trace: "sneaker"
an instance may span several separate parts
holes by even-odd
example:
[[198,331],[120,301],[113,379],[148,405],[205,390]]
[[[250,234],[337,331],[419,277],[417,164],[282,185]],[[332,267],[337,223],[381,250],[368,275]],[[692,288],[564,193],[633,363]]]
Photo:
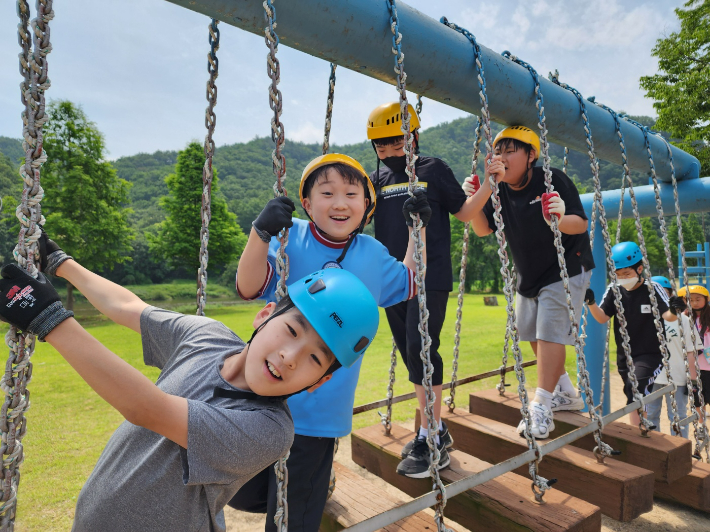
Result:
[[[540,403],[531,402],[529,410],[532,423],[531,430],[532,435],[537,439],[546,439],[555,428],[554,424],[552,411]],[[522,419],[517,428],[518,433],[523,437],[525,437],[525,421]]]
[[[426,438],[422,437],[417,437],[414,441],[411,451],[408,456],[399,463],[396,470],[398,474],[413,478],[429,478],[430,453]],[[449,453],[445,446],[440,443],[438,447],[440,455],[440,459],[437,469],[440,470],[448,466],[450,462]]]
[[561,411],[565,410],[574,411],[582,410],[585,406],[584,400],[582,399],[581,395],[573,395],[567,392],[561,391],[559,387],[556,387],[553,394],[551,411],[555,412],[556,411]]
[[[453,446],[453,439],[448,430],[446,423],[442,420],[442,428],[439,432],[439,438],[441,444],[442,442],[447,450]],[[409,455],[415,442],[417,438],[414,438],[405,445],[402,450],[401,454],[401,458],[404,459]]]

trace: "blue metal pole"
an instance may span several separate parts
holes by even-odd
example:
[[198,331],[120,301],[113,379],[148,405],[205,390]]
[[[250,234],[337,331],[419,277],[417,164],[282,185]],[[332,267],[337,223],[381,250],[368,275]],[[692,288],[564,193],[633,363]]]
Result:
[[[385,0],[276,0],[277,34],[282,44],[391,84],[396,83],[391,51],[392,39],[387,6]],[[397,2],[403,50],[406,56],[407,89],[443,103],[476,114],[481,113],[471,43],[462,35],[401,2]],[[521,124],[536,130],[538,121],[532,78],[527,70],[481,45],[491,116],[495,121],[506,124]],[[548,81],[541,71],[541,88],[545,101],[546,122],[551,140],[583,152],[587,149],[578,102],[572,93]],[[261,0],[168,0],[174,3],[258,35],[264,36],[264,14]],[[597,157],[621,165],[621,157],[613,120],[607,112],[590,103],[587,107]],[[629,167],[648,173],[648,163],[642,131],[622,119],[621,128],[625,138]],[[674,165],[679,179],[698,178],[700,166],[696,158],[673,147]],[[670,169],[665,142],[651,135],[650,142],[658,176],[663,180],[670,180]],[[533,61],[528,50],[511,50],[523,54],[522,59]],[[361,117],[364,139],[366,115]],[[453,13],[451,22],[459,22]],[[383,102],[372,102],[373,108]]]

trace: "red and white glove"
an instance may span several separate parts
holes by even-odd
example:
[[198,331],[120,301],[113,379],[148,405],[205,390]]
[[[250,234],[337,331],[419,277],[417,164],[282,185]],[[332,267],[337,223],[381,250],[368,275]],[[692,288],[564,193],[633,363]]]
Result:
[[463,183],[462,187],[467,196],[471,196],[475,194],[479,190],[481,186],[479,177],[475,174],[465,179],[464,183]]
[[556,215],[558,224],[560,223],[565,213],[565,204],[557,192],[552,192],[550,193],[543,193],[541,200],[543,216],[548,225],[551,225],[551,215]]

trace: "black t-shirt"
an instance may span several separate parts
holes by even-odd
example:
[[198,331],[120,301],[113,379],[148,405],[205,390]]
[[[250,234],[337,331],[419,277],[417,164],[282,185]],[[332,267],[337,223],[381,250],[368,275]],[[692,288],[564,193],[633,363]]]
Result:
[[[449,215],[459,212],[466,200],[466,196],[450,168],[440,159],[429,157],[418,157],[415,163],[415,171],[421,187],[425,188],[428,200],[432,210],[432,216],[426,231],[427,270],[425,284],[427,290],[451,291],[453,280],[451,257],[451,235]],[[408,197],[408,177],[405,172],[395,173],[390,169],[380,163],[379,178],[377,171],[370,174],[377,193],[377,203],[374,215],[375,229],[375,236],[397,260],[402,261],[405,256],[409,238],[408,229],[402,211],[403,204]]]
[[[648,287],[648,280],[644,284],[635,290],[629,291],[622,287],[619,288],[624,313],[627,323],[627,331],[629,336],[632,358],[650,355],[662,355],[656,332]],[[614,333],[617,346],[617,360],[622,366],[626,366],[625,356],[616,309],[613,292],[610,285],[608,286],[599,306],[607,316],[614,316]],[[655,290],[659,313],[663,315],[668,309],[668,297],[666,291],[660,285],[653,283]]]
[[[553,233],[542,216],[541,195],[546,192],[543,168],[534,166],[530,182],[523,190],[512,190],[505,182],[499,185],[499,195],[506,239],[510,248],[517,273],[517,291],[524,297],[536,297],[542,288],[561,280],[560,271]],[[583,268],[587,271],[594,269],[594,265],[588,232],[576,235],[562,234],[562,244],[565,250],[566,268],[570,277],[580,274]],[[577,189],[573,183],[562,171],[552,168],[552,184],[564,202],[567,215],[577,215],[587,220]],[[496,227],[493,216],[494,211],[491,197],[483,208],[491,229],[495,231]]]

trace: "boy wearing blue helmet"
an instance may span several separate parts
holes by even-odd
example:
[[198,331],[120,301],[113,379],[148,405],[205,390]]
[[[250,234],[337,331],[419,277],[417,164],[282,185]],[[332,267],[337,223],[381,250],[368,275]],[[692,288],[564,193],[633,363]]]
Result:
[[[648,287],[648,282],[643,275],[642,252],[635,242],[621,242],[612,247],[612,254],[631,347],[631,354],[638,383],[638,390],[641,395],[648,395],[651,391],[656,378],[660,375],[663,368],[661,347],[658,342]],[[612,317],[617,315],[613,292],[610,285],[604,293],[600,306],[596,304],[592,289],[587,289],[585,300],[593,317],[601,324],[607,323]],[[681,299],[675,296],[670,298],[664,289],[656,283],[652,283],[656,296],[659,312],[667,322],[676,322],[679,314],[687,307]],[[624,383],[624,390],[628,405],[634,401],[633,392],[621,336],[618,318],[614,318],[614,333],[617,346],[617,369]],[[629,414],[631,424],[637,425],[641,422],[637,410]]]
[[14,264],[3,267],[0,290],[8,302],[0,307],[0,317],[50,343],[102,397],[126,418],[110,439],[78,498],[73,528],[74,532],[142,530],[158,531],[193,530],[226,531],[223,507],[251,477],[286,453],[293,439],[293,424],[285,398],[304,389],[312,391],[330,379],[336,368],[353,365],[375,336],[379,320],[378,308],[368,290],[352,275],[343,271],[316,272],[291,285],[290,297],[267,305],[254,317],[255,332],[246,344],[223,324],[204,317],[188,316],[149,306],[127,290],[84,269],[43,234],[40,244],[41,270],[59,275],[78,288],[101,313],[142,335],[144,362],[162,370],[155,384],[102,345],[72,319],[73,313],[64,309],[55,290],[41,273],[36,280]]
[[[685,343],[690,373],[692,382],[697,379],[695,364],[695,352],[703,350],[703,343],[699,333],[691,334],[692,323],[689,317],[683,313],[677,321],[668,321],[664,320],[665,332],[669,354],[669,365],[671,373],[671,380],[677,387],[675,396],[679,417],[683,420],[687,415],[688,397],[687,393],[685,363],[682,349],[681,334],[685,334]],[[647,417],[655,426],[660,433],[660,419],[663,400],[665,398],[669,422],[673,420],[672,406],[670,400],[670,393],[647,404]],[[672,286],[668,278],[661,276],[653,276],[650,281],[663,287],[670,299],[672,292]],[[668,379],[665,371],[662,371],[653,384],[652,392],[668,384]],[[683,425],[681,429],[681,437],[688,438],[688,425]],[[692,339],[695,336],[695,347]],[[675,434],[672,430],[670,434]]]

